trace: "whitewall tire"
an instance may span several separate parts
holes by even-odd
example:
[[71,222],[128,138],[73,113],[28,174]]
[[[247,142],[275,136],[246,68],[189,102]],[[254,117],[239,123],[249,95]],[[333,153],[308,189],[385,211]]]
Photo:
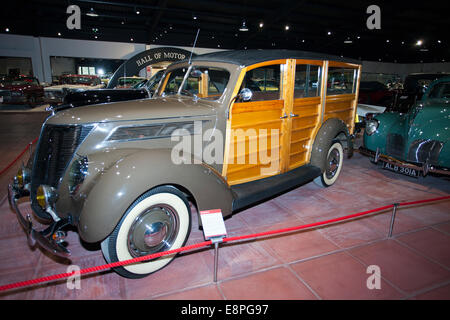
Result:
[[318,185],[322,187],[328,187],[334,184],[338,178],[342,169],[344,155],[344,151],[342,145],[338,140],[334,140],[331,145],[328,151],[326,160],[325,171],[318,177],[313,181]]
[[[189,203],[183,193],[172,187],[159,187],[145,193],[136,200],[125,213],[111,235],[102,242],[101,246],[106,262],[112,262],[123,261],[154,253],[176,249],[184,245],[189,235],[191,226],[191,215]],[[174,259],[176,255],[172,254],[148,261],[113,269],[122,276],[130,278],[141,278],[164,267]]]

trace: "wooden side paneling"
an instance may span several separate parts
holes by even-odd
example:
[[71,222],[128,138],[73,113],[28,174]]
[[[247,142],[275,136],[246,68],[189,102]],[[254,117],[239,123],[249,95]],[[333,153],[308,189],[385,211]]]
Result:
[[295,99],[293,103],[292,114],[295,116],[291,118],[292,124],[290,134],[289,164],[287,169],[291,170],[305,164],[309,161],[308,156],[312,144],[315,131],[320,121],[320,105],[321,97],[312,97],[308,98]]
[[[284,100],[275,100],[271,101],[263,101],[239,103],[235,103],[233,107],[231,116],[232,120],[228,140],[229,146],[226,160],[227,164],[227,181],[229,185],[237,184],[259,179],[279,173],[281,157],[280,150],[282,135],[282,121],[280,118],[282,114],[284,106]],[[275,134],[274,139],[272,138],[271,134]]]
[[354,103],[356,98],[356,94],[343,94],[339,95],[326,96],[326,100],[323,121],[325,121],[331,118],[337,118],[342,120],[346,124],[349,129],[353,127],[354,115],[356,104]]

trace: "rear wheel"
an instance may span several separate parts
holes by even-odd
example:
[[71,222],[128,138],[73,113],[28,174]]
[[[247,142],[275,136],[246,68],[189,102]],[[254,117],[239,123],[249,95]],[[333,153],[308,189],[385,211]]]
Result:
[[[182,247],[189,236],[191,224],[191,215],[189,203],[183,193],[173,187],[158,187],[140,196],[125,213],[123,217],[111,235],[102,242],[101,246],[105,260],[109,263],[131,259],[159,252],[171,250]],[[162,268],[172,261],[176,255],[172,254],[140,263],[114,268],[117,273],[128,278],[141,278]]]
[[322,174],[313,181],[317,184],[322,187],[328,187],[334,184],[338,178],[342,168],[344,153],[342,145],[338,140],[334,140],[331,145],[328,151],[327,156],[325,170]]

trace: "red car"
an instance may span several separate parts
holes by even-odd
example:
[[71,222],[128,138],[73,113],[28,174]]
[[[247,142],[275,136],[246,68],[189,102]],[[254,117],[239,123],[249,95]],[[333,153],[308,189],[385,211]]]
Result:
[[9,104],[28,104],[33,107],[40,102],[42,102],[44,97],[44,87],[40,84],[38,79],[33,77],[21,77],[11,80],[6,80],[0,83],[0,103]]
[[383,83],[376,81],[361,81],[359,91],[359,96],[358,103],[373,105],[382,106],[387,108],[391,107],[395,96],[395,92],[388,89]]

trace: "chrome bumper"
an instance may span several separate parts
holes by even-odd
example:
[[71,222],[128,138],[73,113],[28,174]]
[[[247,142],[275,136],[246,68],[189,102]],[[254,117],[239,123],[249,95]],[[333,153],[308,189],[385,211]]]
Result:
[[400,167],[407,168],[416,170],[422,173],[423,176],[425,176],[429,173],[434,173],[444,175],[450,175],[450,170],[445,170],[436,168],[433,166],[426,163],[422,166],[417,165],[401,161],[386,155],[384,155],[378,152],[374,152],[365,148],[359,147],[359,152],[364,155],[371,157],[373,157],[372,161],[377,164],[379,160]]
[[62,238],[60,229],[69,224],[64,220],[59,220],[58,222],[54,222],[47,228],[41,231],[38,231],[33,228],[32,219],[29,214],[24,218],[18,207],[17,202],[18,199],[27,195],[27,193],[14,187],[13,185],[9,184],[8,189],[8,197],[10,206],[17,216],[19,222],[24,229],[27,235],[29,245],[33,248],[36,244],[55,255],[66,258],[70,256],[70,252],[63,244],[61,240]]

